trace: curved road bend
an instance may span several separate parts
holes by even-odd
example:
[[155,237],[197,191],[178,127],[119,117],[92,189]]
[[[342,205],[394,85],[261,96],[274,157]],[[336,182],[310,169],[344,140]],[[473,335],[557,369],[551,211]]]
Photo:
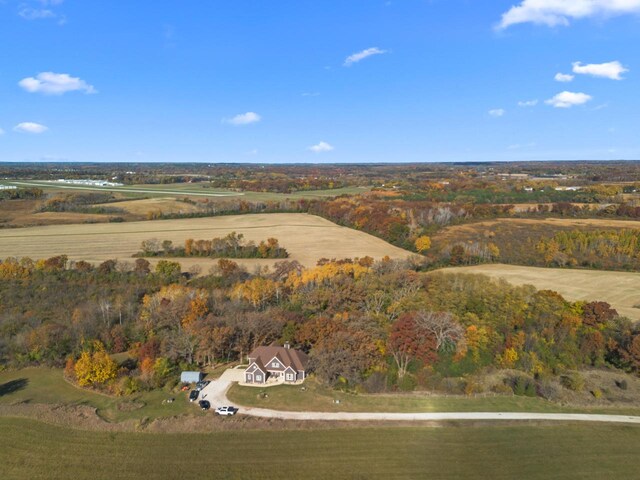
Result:
[[[636,424],[640,425],[640,416],[593,414],[550,413],[508,412],[454,412],[432,413],[393,413],[371,412],[321,412],[311,411],[307,412],[283,411],[241,406],[241,414],[259,417],[293,420],[357,421],[375,420],[380,421],[441,421],[464,420],[510,420],[525,421],[529,420],[540,421],[567,421],[613,423]],[[202,390],[200,398],[205,398],[210,401],[213,407],[232,404],[227,398],[226,393],[233,382],[238,381],[243,371],[238,369],[229,369],[218,379],[213,381]]]

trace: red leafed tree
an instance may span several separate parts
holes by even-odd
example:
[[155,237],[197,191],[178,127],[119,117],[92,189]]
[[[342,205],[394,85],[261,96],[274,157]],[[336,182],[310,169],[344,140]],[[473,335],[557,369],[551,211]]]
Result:
[[619,315],[617,311],[611,307],[608,303],[600,301],[596,301],[594,302],[586,303],[583,308],[583,324],[596,328],[604,327],[609,322]]
[[415,313],[408,313],[403,315],[392,325],[388,341],[388,348],[394,359],[398,368],[398,375],[401,379],[406,373],[409,365],[412,360],[417,360],[427,364],[432,363],[437,358],[436,341],[435,336],[416,322],[416,317]]

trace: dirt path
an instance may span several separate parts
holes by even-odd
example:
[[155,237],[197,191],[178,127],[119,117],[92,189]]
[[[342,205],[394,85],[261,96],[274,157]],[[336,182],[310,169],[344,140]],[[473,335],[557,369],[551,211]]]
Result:
[[[239,406],[241,414],[257,417],[287,420],[344,421],[451,421],[459,420],[482,421],[508,420],[513,421],[543,421],[586,422],[640,424],[640,416],[593,414],[539,413],[515,412],[455,412],[433,413],[420,412],[414,413],[351,412],[303,412],[283,411]],[[217,380],[211,382],[202,392],[211,403],[212,407],[232,404],[226,397],[226,393],[233,382],[238,380],[239,369],[229,369]]]

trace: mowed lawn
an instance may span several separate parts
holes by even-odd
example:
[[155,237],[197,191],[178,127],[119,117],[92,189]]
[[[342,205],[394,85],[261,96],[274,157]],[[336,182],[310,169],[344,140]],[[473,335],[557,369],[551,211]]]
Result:
[[529,267],[500,264],[486,264],[466,267],[454,267],[441,269],[440,272],[484,274],[494,278],[501,278],[513,284],[518,285],[530,284],[539,289],[548,289],[556,291],[571,301],[583,300],[590,301],[598,300],[610,303],[619,313],[633,320],[640,320],[640,308],[634,308],[640,304],[640,273],[605,271],[572,269]]
[[337,391],[316,382],[311,378],[304,382],[304,389],[298,385],[282,385],[263,388],[232,385],[227,396],[231,402],[238,405],[292,411],[363,412],[402,412],[406,413],[423,412],[525,412],[548,413],[595,413],[633,415],[640,415],[640,407],[564,407],[541,398],[510,395],[480,396],[475,397],[434,395],[416,393],[398,394],[353,394]]
[[214,432],[207,434],[102,433],[67,429],[24,419],[0,418],[0,474],[3,479],[99,479],[136,478],[171,479],[179,478],[244,479],[419,479],[609,479],[638,478],[637,451],[640,446],[640,427],[566,425],[558,426],[457,426],[445,428],[412,427],[406,428],[372,428],[277,431]]
[[[201,411],[188,402],[186,398],[187,392],[170,392],[162,390],[156,390],[149,392],[144,392],[126,397],[110,396],[79,388],[64,380],[62,370],[43,367],[32,367],[14,371],[0,372],[0,405],[13,405],[22,403],[37,404],[78,405],[86,405],[97,409],[98,415],[108,421],[118,422],[130,419],[155,418],[169,417],[185,413],[196,415],[202,415]],[[172,403],[162,402],[170,398],[176,398]]]
[[[58,225],[0,230],[0,250],[2,257],[13,256],[37,259],[63,254],[72,259],[99,262],[110,259],[133,262],[132,255],[140,251],[141,242],[148,239],[171,240],[176,245],[183,245],[187,238],[210,240],[215,237],[222,237],[234,231],[243,234],[246,240],[261,241],[274,236],[288,250],[291,260],[296,260],[306,266],[314,266],[319,258],[351,258],[369,256],[378,259],[387,256],[394,258],[405,258],[411,254],[376,237],[346,227],[342,227],[317,216],[297,214],[257,214],[186,219],[117,223]],[[208,267],[217,263],[217,259],[197,258],[178,259],[185,268],[197,263],[206,271]],[[245,265],[259,265],[272,264],[273,260],[251,260],[238,260]]]

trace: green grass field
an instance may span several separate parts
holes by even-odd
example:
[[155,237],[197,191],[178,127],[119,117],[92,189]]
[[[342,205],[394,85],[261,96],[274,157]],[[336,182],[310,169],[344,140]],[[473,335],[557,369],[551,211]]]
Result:
[[238,192],[230,190],[217,188],[207,188],[207,183],[155,185],[132,185],[113,187],[96,187],[85,185],[77,185],[52,182],[22,180],[18,181],[4,181],[0,183],[6,185],[14,185],[20,187],[37,187],[45,190],[60,191],[91,191],[116,192],[133,195],[139,197],[143,195],[147,197],[154,197],[159,196],[163,197],[172,196],[182,197],[189,196],[202,197],[213,199],[237,198],[247,201],[273,201],[286,199],[317,198],[337,196],[345,194],[356,194],[368,191],[370,187],[347,187],[335,189],[296,192],[289,194],[262,192]]
[[366,428],[321,430],[218,432],[203,434],[108,433],[73,430],[22,419],[0,418],[0,476],[4,479],[87,479],[148,478],[283,479],[467,479],[595,479],[638,478],[637,451],[640,446],[640,427],[564,425],[560,426],[479,426],[439,428],[412,427],[406,428]]
[[[228,399],[238,405],[293,411],[306,411],[387,412],[469,412],[473,411],[492,412],[502,411],[508,412],[567,413],[571,412],[640,415],[640,408],[586,408],[564,407],[538,397],[534,398],[519,396],[490,396],[482,397],[446,396],[432,396],[415,394],[381,395],[357,395],[336,391],[320,384],[310,378],[304,383],[305,391],[300,386],[282,385],[267,388],[247,387],[234,384],[228,392]],[[262,398],[261,392],[267,393],[267,398]],[[340,400],[337,405],[334,400]]]
[[[185,392],[169,392],[162,390],[141,393],[126,397],[118,397],[100,394],[73,386],[64,380],[61,370],[41,367],[18,370],[0,373],[0,405],[10,405],[24,402],[38,404],[86,405],[96,408],[99,416],[108,421],[116,422],[132,419],[148,418],[152,419],[188,413],[199,416],[202,412],[187,401]],[[169,404],[162,402],[171,397],[177,398],[173,403]],[[14,391],[7,391],[12,389],[12,385],[16,386]]]

